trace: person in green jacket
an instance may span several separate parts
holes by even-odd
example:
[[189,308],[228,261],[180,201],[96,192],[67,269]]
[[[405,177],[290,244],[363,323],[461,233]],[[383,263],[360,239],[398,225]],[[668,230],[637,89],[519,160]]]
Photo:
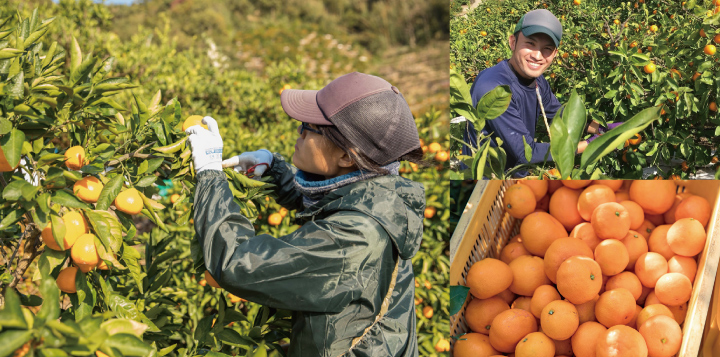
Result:
[[[187,129],[197,176],[193,219],[207,269],[220,286],[233,294],[270,307],[293,310],[289,356],[418,356],[414,299],[414,278],[411,259],[419,249],[422,238],[425,198],[423,185],[398,176],[400,160],[422,163],[422,152],[416,125],[407,103],[398,89],[380,77],[354,72],[337,78],[320,90],[284,90],[281,95],[281,104],[287,114],[300,122],[292,167],[278,154],[263,150],[245,153],[222,161],[222,140],[215,120],[209,116],[202,119],[209,129],[197,125]],[[297,210],[296,219],[305,223],[293,233],[277,238],[267,234],[256,235],[251,222],[239,212],[222,167],[233,167],[238,171],[254,171],[256,176],[267,174],[273,178],[278,203],[289,210]]]

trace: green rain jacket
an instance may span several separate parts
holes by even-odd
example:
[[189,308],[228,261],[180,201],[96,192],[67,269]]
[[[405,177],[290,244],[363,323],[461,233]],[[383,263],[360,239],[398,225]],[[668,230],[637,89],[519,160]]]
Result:
[[[198,173],[194,205],[195,226],[207,269],[222,287],[234,295],[274,308],[292,310],[292,336],[289,355],[293,357],[320,356],[327,357],[350,356],[418,356],[414,299],[414,277],[410,260],[419,249],[422,237],[425,199],[423,185],[395,175],[380,176],[344,186],[328,194],[316,204],[306,210],[302,205],[302,196],[294,187],[294,169],[277,153],[268,174],[273,177],[279,204],[291,210],[297,209],[296,218],[306,222],[293,233],[277,238],[267,234],[256,235],[253,226],[234,201],[224,173],[215,169]],[[398,257],[399,268],[388,311],[378,322],[374,323],[388,290]],[[361,336],[370,325],[369,330],[354,348],[350,349],[353,338]]]

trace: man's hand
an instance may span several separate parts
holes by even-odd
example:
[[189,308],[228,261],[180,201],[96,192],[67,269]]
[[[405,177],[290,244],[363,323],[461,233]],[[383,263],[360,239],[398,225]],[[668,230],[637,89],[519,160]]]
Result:
[[[233,167],[238,172],[242,172],[254,173],[255,177],[260,177],[272,165],[273,157],[271,152],[264,149],[252,152],[245,152],[240,155],[232,157],[226,160],[222,161],[222,167],[226,168],[229,167]],[[251,172],[247,171],[251,169]]]
[[221,166],[222,156],[223,142],[219,132],[217,122],[211,116],[205,116],[201,121],[209,127],[206,129],[199,125],[195,125],[188,128],[185,132],[189,135],[188,140],[191,146],[194,165],[197,173],[209,169],[222,171],[222,164]]

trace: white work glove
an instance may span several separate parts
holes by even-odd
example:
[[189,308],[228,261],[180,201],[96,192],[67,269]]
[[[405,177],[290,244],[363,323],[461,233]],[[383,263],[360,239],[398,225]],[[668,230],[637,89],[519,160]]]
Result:
[[209,127],[206,129],[199,125],[195,125],[188,128],[185,132],[189,135],[188,140],[191,147],[193,160],[196,173],[206,170],[217,170],[222,171],[222,164],[221,166],[222,156],[223,142],[221,138],[216,120],[209,116],[205,116],[201,121]]
[[232,157],[226,160],[222,161],[222,167],[226,168],[229,167],[233,167],[236,172],[246,172],[251,169],[253,169],[248,173],[253,173],[257,178],[261,177],[266,170],[272,165],[273,157],[272,153],[264,149],[251,152],[245,152],[240,155]]

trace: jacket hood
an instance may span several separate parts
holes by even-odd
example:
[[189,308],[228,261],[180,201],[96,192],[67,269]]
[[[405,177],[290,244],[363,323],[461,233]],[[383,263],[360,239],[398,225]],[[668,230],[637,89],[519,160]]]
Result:
[[343,186],[329,193],[313,206],[296,215],[297,218],[307,219],[319,215],[328,215],[338,211],[359,211],[375,219],[388,233],[401,258],[406,260],[411,258],[418,252],[422,240],[423,228],[423,215],[425,207],[425,195],[423,185],[396,175],[385,175]]

